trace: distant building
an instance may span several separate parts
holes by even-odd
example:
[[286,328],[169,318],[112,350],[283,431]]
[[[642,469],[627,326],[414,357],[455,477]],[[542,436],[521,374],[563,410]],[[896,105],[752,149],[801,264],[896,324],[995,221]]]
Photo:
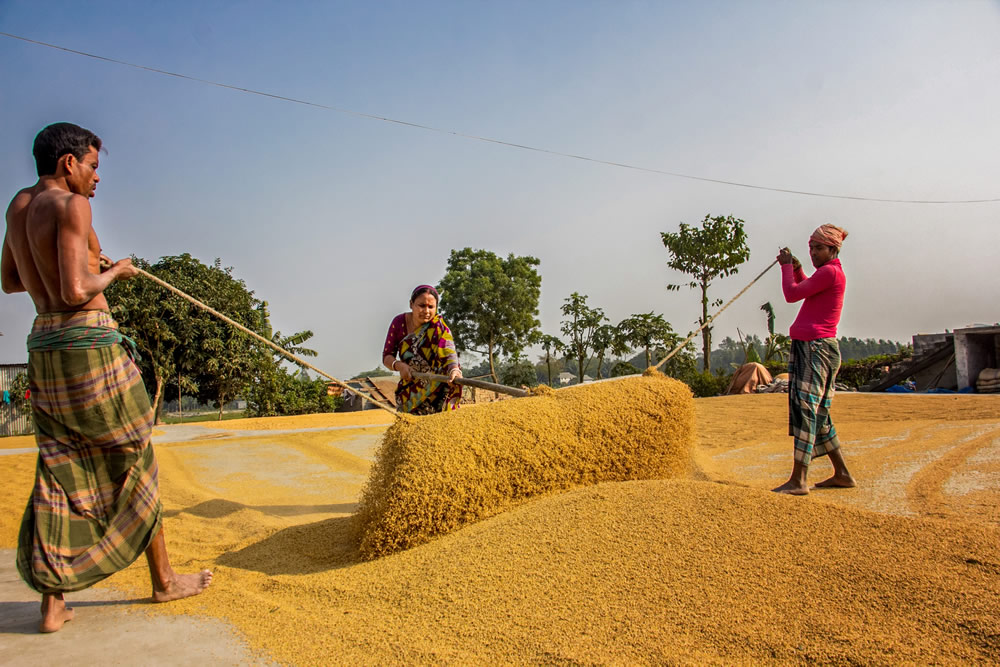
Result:
[[395,406],[395,390],[399,381],[398,376],[384,376],[382,377],[364,377],[356,378],[346,381],[347,389],[333,383],[328,384],[328,395],[343,397],[343,404],[338,411],[343,412],[378,408],[371,400],[367,400],[364,396],[368,396],[390,406]]

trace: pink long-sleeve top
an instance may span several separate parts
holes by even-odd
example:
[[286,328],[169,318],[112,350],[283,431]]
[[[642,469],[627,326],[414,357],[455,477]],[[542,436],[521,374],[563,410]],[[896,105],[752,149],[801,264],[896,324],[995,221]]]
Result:
[[790,337],[795,340],[809,341],[824,338],[835,338],[842,310],[846,284],[846,278],[839,259],[833,259],[816,270],[812,276],[807,277],[801,268],[796,269],[790,264],[781,265],[783,294],[789,304],[805,299],[797,316],[789,331]]

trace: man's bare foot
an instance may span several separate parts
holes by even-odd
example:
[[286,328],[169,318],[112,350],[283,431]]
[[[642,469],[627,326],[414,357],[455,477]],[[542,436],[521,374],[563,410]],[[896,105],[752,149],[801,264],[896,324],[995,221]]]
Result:
[[153,590],[152,601],[159,603],[176,600],[200,594],[211,584],[213,574],[208,570],[202,570],[200,573],[181,575],[175,574],[162,591]]
[[808,487],[800,485],[790,480],[785,483],[773,489],[772,492],[797,496],[808,495],[809,491]]
[[73,619],[75,614],[74,610],[66,605],[62,594],[48,594],[43,596],[41,608],[42,618],[39,627],[39,632],[44,633],[50,633],[55,632],[61,629],[65,623]]
[[817,483],[813,488],[852,488],[856,486],[855,480],[849,475],[835,475],[825,480]]

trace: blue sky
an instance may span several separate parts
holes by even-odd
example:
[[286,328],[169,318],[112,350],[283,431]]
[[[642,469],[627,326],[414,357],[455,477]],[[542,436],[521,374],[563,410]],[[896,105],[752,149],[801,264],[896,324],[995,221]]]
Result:
[[[49,122],[70,120],[96,131],[107,144],[94,208],[96,228],[108,255],[149,258],[188,252],[207,263],[218,257],[270,305],[274,326],[286,333],[311,328],[318,367],[341,377],[376,366],[389,320],[404,309],[412,286],[441,279],[451,248],[473,247],[540,258],[542,329],[558,336],[563,299],[578,290],[616,322],[636,312],[659,311],[682,333],[692,328],[700,310],[694,291],[666,292],[665,285],[685,278],[669,270],[659,233],[713,214],[744,218],[753,255],[738,275],[716,283],[711,296],[728,299],[769,263],[783,244],[805,259],[807,235],[820,223],[837,223],[850,231],[841,257],[849,280],[841,335],[908,340],[912,334],[999,320],[1000,202],[956,205],[896,204],[801,196],[694,181],[512,148],[257,96],[143,71],[0,37],[0,188],[8,197],[35,180],[30,148],[35,133]],[[650,168],[772,187],[874,198],[950,200],[1000,198],[1000,2],[917,2],[735,2],[127,3],[0,2],[0,31],[153,68],[448,130]],[[767,332],[761,303],[775,304],[780,328],[787,329],[798,307],[783,304],[776,269],[716,321],[716,336]],[[26,295],[0,296],[0,363],[21,362],[34,309]]]

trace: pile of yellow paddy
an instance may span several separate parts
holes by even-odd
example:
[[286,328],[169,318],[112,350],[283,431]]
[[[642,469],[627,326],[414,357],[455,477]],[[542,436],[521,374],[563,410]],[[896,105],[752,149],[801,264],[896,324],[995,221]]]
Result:
[[371,559],[426,542],[433,537],[503,512],[533,496],[597,482],[672,478],[687,472],[690,465],[694,414],[693,401],[687,385],[659,374],[594,384],[415,419],[400,419],[385,434],[357,513],[361,555]]
[[[967,494],[955,488],[955,477],[994,480],[1000,471],[1000,397],[837,396],[833,413],[860,487],[791,499],[766,491],[787,476],[791,458],[783,396],[745,396],[695,401],[700,454],[712,464],[709,475],[732,483],[678,479],[604,483],[535,498],[507,511],[406,551],[370,561],[362,560],[350,528],[358,469],[341,431],[219,440],[158,445],[167,540],[175,567],[186,572],[209,566],[216,574],[212,587],[202,596],[166,605],[124,607],[131,613],[201,614],[230,621],[268,664],[651,664],[995,664],[1000,662],[1000,558],[1000,527],[995,516],[968,511],[981,504],[1000,506],[1000,483]],[[35,456],[19,454],[0,458],[0,516],[19,516],[31,487]],[[122,589],[126,598],[148,595],[148,572],[142,561],[102,585]],[[210,465],[201,452],[220,443],[239,446],[242,453],[227,463]],[[258,491],[265,472],[275,478],[298,475],[283,491],[272,483],[263,498]],[[86,605],[62,633],[86,632]],[[0,546],[14,546],[13,521],[0,534]],[[913,517],[869,511],[898,505]],[[321,462],[329,468],[321,480],[310,467]],[[925,511],[928,492],[949,502],[936,502]],[[243,460],[248,480],[232,474]],[[332,488],[327,480],[343,475],[344,485]]]

